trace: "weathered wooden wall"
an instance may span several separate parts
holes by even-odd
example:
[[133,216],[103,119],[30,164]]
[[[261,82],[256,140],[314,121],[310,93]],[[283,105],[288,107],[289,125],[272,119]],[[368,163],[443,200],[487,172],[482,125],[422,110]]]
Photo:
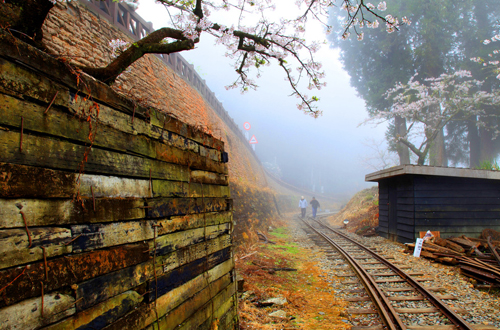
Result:
[[472,237],[479,237],[483,229],[490,228],[500,231],[500,181],[494,180],[471,178],[414,176],[415,228],[416,234],[420,231],[437,230],[441,232],[442,237],[460,236],[465,235]]
[[229,195],[227,164],[220,160],[225,147],[221,141],[152,108],[141,108],[103,84],[68,69],[65,64],[0,32],[0,329],[159,329],[208,329],[215,321],[220,329],[232,329],[236,323],[236,303],[232,249],[232,202]]
[[498,180],[474,178],[416,175],[403,175],[385,179],[379,180],[379,223],[378,232],[381,236],[403,242],[410,242],[419,236],[419,232],[430,230],[439,231],[442,237],[460,237],[464,235],[472,237],[479,237],[483,229],[490,228],[500,231],[500,184]]

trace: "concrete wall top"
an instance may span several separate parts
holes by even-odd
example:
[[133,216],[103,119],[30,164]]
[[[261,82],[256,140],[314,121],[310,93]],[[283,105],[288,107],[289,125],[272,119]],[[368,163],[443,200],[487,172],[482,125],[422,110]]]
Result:
[[483,179],[500,180],[500,171],[487,170],[483,170],[463,168],[433,167],[433,166],[405,165],[400,165],[365,175],[365,181],[370,182],[377,182],[381,180],[398,176],[410,174],[415,175],[444,176],[451,177],[472,178]]

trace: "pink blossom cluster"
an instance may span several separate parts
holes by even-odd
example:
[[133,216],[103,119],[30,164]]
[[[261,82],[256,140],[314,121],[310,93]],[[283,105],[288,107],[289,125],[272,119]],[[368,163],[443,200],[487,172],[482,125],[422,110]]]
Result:
[[126,49],[130,46],[130,43],[122,40],[120,39],[114,39],[109,42],[109,46],[111,47],[111,58],[115,58],[118,56]]
[[[395,32],[401,24],[410,25],[411,23],[407,17],[403,17],[400,24],[399,18],[391,16],[390,14],[383,17],[378,13],[375,12],[375,10],[382,12],[387,10],[387,5],[385,1],[379,2],[377,6],[371,3],[365,3],[360,1],[354,5],[353,0],[344,0],[343,4],[341,8],[347,12],[347,19],[345,23],[345,29],[342,35],[342,39],[346,40],[350,35],[349,29],[354,28],[358,41],[364,40],[364,33],[357,30],[366,26],[369,28],[379,28],[379,19],[386,23],[386,32],[391,33]],[[372,14],[373,20],[365,19],[365,11]]]
[[473,79],[471,71],[459,70],[450,74],[443,74],[438,77],[425,79],[421,82],[417,80],[417,74],[412,77],[407,84],[398,83],[392,88],[386,92],[386,98],[392,101],[392,105],[390,109],[383,111],[378,111],[370,121],[382,121],[391,120],[396,117],[405,118],[408,125],[408,133],[403,136],[398,136],[394,138],[396,142],[402,142],[417,154],[428,148],[427,144],[433,142],[430,138],[434,133],[444,128],[447,123],[459,116],[469,117],[477,116],[479,126],[486,127],[493,130],[496,134],[500,132],[495,125],[496,120],[491,120],[493,116],[497,118],[497,114],[486,113],[481,105],[500,105],[500,91],[496,90],[490,92],[482,91],[480,88],[483,82]]
[[[313,106],[318,101],[313,97],[302,95],[301,88],[320,89],[326,85],[322,81],[325,75],[320,65],[313,57],[321,46],[320,42],[306,42],[305,34],[309,20],[317,21],[324,25],[327,31],[332,31],[332,26],[328,25],[329,11],[333,4],[332,0],[294,0],[295,5],[303,12],[300,16],[283,18],[277,21],[274,14],[268,14],[276,8],[273,0],[202,0],[202,8],[203,16],[199,14],[196,1],[180,1],[160,0],[167,7],[173,26],[182,31],[184,37],[195,41],[199,39],[204,31],[216,37],[216,44],[226,46],[226,56],[234,61],[234,67],[238,75],[236,81],[229,85],[227,89],[240,88],[243,93],[258,86],[254,78],[260,78],[261,69],[275,61],[284,69],[285,77],[293,91],[291,95],[296,95],[301,101],[299,105],[316,116],[322,113]],[[366,3],[362,0],[341,0],[347,19],[344,35],[346,39],[351,30],[355,30],[358,40],[363,40],[364,33],[355,29],[379,27],[381,21],[385,23],[388,32],[395,31],[400,23],[398,19],[390,15],[384,17],[379,13],[387,10],[386,1],[381,1],[376,4]],[[213,11],[227,11],[228,21],[232,23],[225,25],[213,23],[210,19]],[[402,18],[403,24],[409,24],[408,19]]]
[[[492,71],[496,76],[496,78],[500,80],[500,61],[498,60],[490,60],[486,61],[486,60],[480,57],[473,57],[469,59],[475,63],[479,63],[486,67],[487,66],[489,65],[493,67]],[[494,35],[491,39],[486,39],[481,42],[485,45],[488,45],[493,42],[500,41],[500,34],[496,34],[498,35]],[[500,49],[495,49],[489,53],[488,56],[492,58],[500,53]]]

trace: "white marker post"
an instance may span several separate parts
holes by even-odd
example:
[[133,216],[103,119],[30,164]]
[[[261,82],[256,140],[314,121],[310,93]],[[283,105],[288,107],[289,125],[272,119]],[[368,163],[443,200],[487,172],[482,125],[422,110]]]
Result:
[[245,137],[248,141],[249,137],[249,133],[248,131],[250,130],[251,126],[249,122],[245,122],[243,125],[243,127],[245,130]]
[[252,146],[252,147],[255,152],[255,146],[258,142],[255,136],[256,135],[252,135],[251,140],[250,138],[249,142]]
[[417,238],[414,250],[414,252],[413,256],[416,257],[420,257],[421,249],[422,251],[423,241],[425,241],[421,238]]

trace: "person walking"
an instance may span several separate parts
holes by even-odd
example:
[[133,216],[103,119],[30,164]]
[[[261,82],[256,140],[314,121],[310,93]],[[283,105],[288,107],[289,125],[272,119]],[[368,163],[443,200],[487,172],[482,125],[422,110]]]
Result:
[[318,207],[320,207],[320,203],[314,198],[316,197],[312,197],[310,204],[312,208],[312,214],[313,218],[316,218],[316,215]]
[[301,217],[304,218],[306,214],[306,209],[308,204],[306,200],[305,201],[304,196],[301,196],[301,198],[299,202],[299,208],[301,208]]

